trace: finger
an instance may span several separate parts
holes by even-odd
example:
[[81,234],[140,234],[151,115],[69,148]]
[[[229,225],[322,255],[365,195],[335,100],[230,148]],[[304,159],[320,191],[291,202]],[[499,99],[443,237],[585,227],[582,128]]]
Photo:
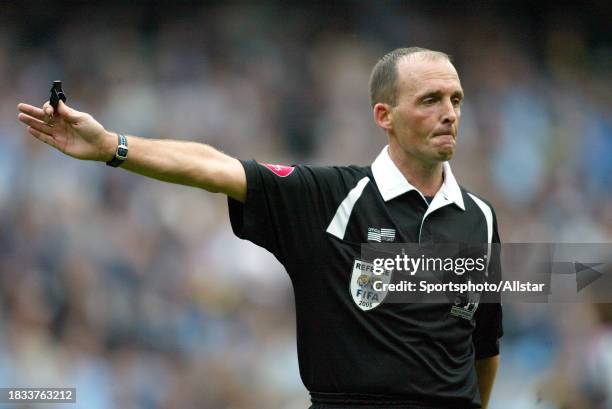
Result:
[[18,119],[25,124],[39,131],[44,133],[51,134],[53,130],[53,127],[37,119],[22,113],[18,114]]
[[57,148],[56,142],[52,137],[51,135],[47,134],[36,129],[32,127],[28,126],[27,130],[31,135],[35,137],[39,140],[55,148]]
[[64,102],[60,100],[58,104],[58,113],[66,120],[71,123],[75,123],[82,119],[84,113],[82,113],[67,106]]
[[43,111],[46,116],[45,121],[45,122],[49,122],[53,116],[55,112],[54,108],[51,105],[49,101],[46,101],[43,105]]
[[18,106],[18,110],[23,113],[40,120],[44,120],[45,116],[43,109],[28,104],[22,103],[21,102]]

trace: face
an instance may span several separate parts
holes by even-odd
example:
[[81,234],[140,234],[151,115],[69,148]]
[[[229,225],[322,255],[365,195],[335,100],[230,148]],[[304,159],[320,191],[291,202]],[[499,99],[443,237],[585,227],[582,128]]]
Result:
[[398,61],[397,104],[393,108],[386,104],[387,114],[385,125],[378,123],[389,132],[391,149],[403,156],[402,159],[417,160],[427,165],[433,165],[451,159],[454,154],[460,119],[460,108],[463,97],[463,93],[457,72],[450,62],[441,58],[432,59],[415,56]]

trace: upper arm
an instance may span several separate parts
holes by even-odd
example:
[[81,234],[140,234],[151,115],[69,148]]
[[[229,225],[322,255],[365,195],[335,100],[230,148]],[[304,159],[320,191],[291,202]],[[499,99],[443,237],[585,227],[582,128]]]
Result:
[[[186,162],[177,166],[186,168],[188,174],[191,174],[190,179],[194,180],[197,186],[213,193],[222,193],[239,202],[244,203],[246,199],[247,187],[247,178],[242,164],[239,160],[224,153],[210,146],[201,144],[185,145],[186,149],[192,148],[191,152],[187,151],[187,154],[180,158]],[[192,164],[189,164],[189,158],[193,158]]]
[[221,166],[220,177],[222,181],[218,187],[219,192],[226,194],[229,197],[241,203],[244,203],[246,199],[247,185],[247,180],[244,168],[238,159],[227,157],[227,160]]

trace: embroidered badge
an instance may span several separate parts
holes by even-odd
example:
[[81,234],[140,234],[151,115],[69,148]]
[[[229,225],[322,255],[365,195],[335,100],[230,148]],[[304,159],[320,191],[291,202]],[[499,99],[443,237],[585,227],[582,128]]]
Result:
[[367,234],[367,240],[371,242],[394,242],[395,240],[396,233],[395,229],[385,228],[375,228],[369,227]]
[[472,320],[477,309],[479,304],[480,294],[473,294],[472,297],[476,299],[471,301],[473,302],[468,301],[465,296],[458,295],[453,306],[451,308],[450,314],[454,316],[468,320]]
[[295,169],[295,167],[282,165],[274,164],[262,163],[262,165],[269,169],[271,171],[275,174],[280,177],[286,177],[290,175]]
[[373,309],[380,305],[386,297],[388,292],[386,288],[382,290],[382,284],[388,284],[392,276],[392,271],[385,271],[379,275],[374,274],[374,264],[360,260],[354,260],[353,268],[350,280],[350,291],[352,298],[355,303],[361,310],[366,311]]

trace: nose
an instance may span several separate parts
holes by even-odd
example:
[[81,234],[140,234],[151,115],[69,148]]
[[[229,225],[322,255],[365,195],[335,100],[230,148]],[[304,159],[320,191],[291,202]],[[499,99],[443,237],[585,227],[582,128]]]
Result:
[[447,124],[454,124],[457,120],[458,115],[456,111],[455,107],[450,99],[442,104],[441,122]]

